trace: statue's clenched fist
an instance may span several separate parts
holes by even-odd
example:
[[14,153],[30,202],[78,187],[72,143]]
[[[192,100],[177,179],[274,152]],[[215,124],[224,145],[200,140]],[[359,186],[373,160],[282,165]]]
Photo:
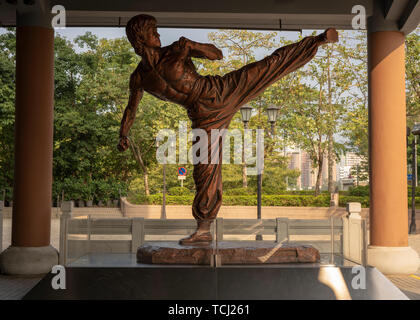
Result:
[[178,42],[181,48],[186,48],[186,49],[190,47],[191,45],[190,41],[186,38],[182,36],[182,37],[179,38],[179,42]]
[[338,33],[335,28],[329,28],[325,30],[323,34],[326,43],[333,43],[338,42]]
[[129,141],[127,137],[125,136],[121,136],[119,141],[119,145],[118,143],[117,147],[119,151],[124,151],[128,149],[129,145]]

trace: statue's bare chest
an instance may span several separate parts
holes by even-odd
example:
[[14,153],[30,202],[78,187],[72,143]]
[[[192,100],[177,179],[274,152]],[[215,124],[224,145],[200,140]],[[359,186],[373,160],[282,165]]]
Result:
[[179,52],[174,52],[169,52],[165,54],[160,58],[158,63],[152,68],[148,68],[142,71],[142,87],[148,91],[152,92],[161,97],[167,96],[170,91],[170,96],[173,96],[173,91],[187,94],[199,76],[196,72],[193,64],[190,58],[184,56]]

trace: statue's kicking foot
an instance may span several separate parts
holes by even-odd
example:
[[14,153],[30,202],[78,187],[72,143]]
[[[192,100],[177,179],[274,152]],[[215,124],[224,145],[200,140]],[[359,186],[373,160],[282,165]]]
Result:
[[178,244],[185,245],[208,245],[212,243],[212,236],[210,232],[210,226],[212,222],[213,221],[206,220],[204,221],[197,221],[197,229],[193,234],[186,238],[181,239]]

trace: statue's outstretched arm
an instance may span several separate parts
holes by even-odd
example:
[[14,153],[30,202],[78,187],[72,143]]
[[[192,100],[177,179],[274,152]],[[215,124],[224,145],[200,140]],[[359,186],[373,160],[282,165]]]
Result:
[[127,136],[130,129],[134,121],[139,102],[141,101],[143,94],[143,89],[139,88],[140,77],[137,71],[131,75],[130,80],[130,94],[127,107],[126,107],[121,123],[120,134],[120,138],[119,143],[117,147],[119,151],[125,151],[129,146],[129,142]]
[[219,60],[223,58],[223,54],[222,51],[212,44],[206,44],[195,42],[184,37],[180,37],[179,42],[180,46],[190,50],[189,51],[190,56],[198,58],[205,58],[211,60]]

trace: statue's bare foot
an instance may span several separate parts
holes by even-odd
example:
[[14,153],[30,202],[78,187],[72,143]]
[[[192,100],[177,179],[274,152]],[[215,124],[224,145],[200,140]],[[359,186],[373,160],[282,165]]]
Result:
[[211,244],[212,240],[212,236],[211,236],[210,232],[206,233],[200,233],[196,232],[186,238],[181,239],[179,242],[179,244],[184,245],[207,245]]
[[178,244],[185,245],[207,245],[211,244],[212,240],[212,236],[210,232],[210,229],[211,221],[198,221],[197,224],[197,229],[193,234],[186,238],[181,239]]

